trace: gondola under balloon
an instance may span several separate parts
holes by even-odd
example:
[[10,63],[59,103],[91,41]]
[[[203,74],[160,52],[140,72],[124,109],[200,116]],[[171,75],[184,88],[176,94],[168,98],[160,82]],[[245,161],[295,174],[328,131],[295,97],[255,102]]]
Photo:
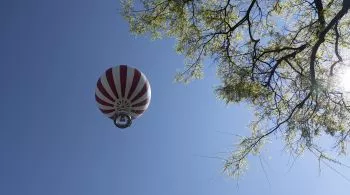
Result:
[[97,86],[95,92],[95,97],[98,107],[102,113],[113,120],[115,125],[119,128],[126,128],[131,125],[133,120],[142,115],[148,107],[150,103],[151,97],[151,90],[150,85],[145,75],[137,69],[129,66],[124,65],[120,65],[108,69],[100,77],[97,82]]

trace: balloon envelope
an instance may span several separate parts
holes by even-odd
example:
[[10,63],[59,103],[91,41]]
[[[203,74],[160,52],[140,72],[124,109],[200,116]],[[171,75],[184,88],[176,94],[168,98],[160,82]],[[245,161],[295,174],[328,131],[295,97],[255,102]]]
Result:
[[95,92],[95,97],[98,107],[103,114],[110,118],[114,120],[120,116],[122,116],[121,120],[124,121],[124,116],[126,116],[132,120],[135,119],[143,114],[149,106],[151,98],[151,90],[150,85],[145,75],[137,69],[129,66],[124,65],[120,65],[107,69],[101,76],[98,80]]

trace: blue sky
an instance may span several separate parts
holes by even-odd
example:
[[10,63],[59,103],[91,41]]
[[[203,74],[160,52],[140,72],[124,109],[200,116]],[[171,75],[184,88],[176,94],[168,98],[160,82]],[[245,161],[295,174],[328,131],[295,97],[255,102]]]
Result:
[[[129,33],[127,24],[118,14],[119,0],[63,0],[59,1],[47,0],[1,0],[0,5],[1,24],[0,39],[0,93],[0,194],[13,195],[167,195],[199,194],[203,195],[246,194],[319,194],[349,194],[350,183],[333,171],[323,165],[319,175],[317,160],[308,153],[295,162],[293,168],[289,169],[291,162],[288,154],[283,153],[281,144],[276,140],[266,148],[262,160],[266,174],[264,174],[259,158],[250,158],[249,171],[238,183],[221,173],[223,161],[211,157],[226,157],[236,141],[234,134],[248,134],[247,125],[252,118],[247,106],[243,105],[227,106],[215,97],[213,89],[218,82],[215,76],[215,66],[210,64],[206,66],[206,78],[187,85],[173,83],[173,78],[177,69],[183,69],[184,58],[174,53],[174,40],[151,41],[146,37],[135,37]],[[147,112],[133,123],[132,127],[124,131],[117,130],[110,120],[104,117],[97,109],[94,98],[94,92],[97,79],[108,67],[119,64],[128,64],[138,68],[147,75],[152,87],[152,102]],[[349,169],[337,167],[342,174],[350,177]]]

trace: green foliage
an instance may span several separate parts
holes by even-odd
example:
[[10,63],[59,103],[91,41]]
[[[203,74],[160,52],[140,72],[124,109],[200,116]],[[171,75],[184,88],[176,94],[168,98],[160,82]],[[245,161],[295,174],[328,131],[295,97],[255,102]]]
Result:
[[349,65],[349,52],[350,18],[348,12],[350,6],[347,0],[316,0],[312,1],[294,0],[142,0],[137,4],[140,8],[136,10],[134,2],[130,0],[123,0],[123,15],[130,25],[131,32],[138,34],[149,33],[154,39],[166,36],[177,38],[176,51],[186,57],[185,70],[177,74],[176,81],[186,82],[203,77],[203,58],[208,57],[217,63],[217,75],[222,81],[216,90],[217,96],[228,103],[234,103],[245,101],[254,108],[256,119],[250,126],[252,132],[251,136],[242,138],[236,149],[227,160],[224,169],[228,174],[237,177],[246,169],[247,159],[248,154],[259,154],[260,149],[272,134],[279,134],[283,136],[286,145],[291,152],[299,155],[307,149],[316,154],[319,158],[333,162],[338,162],[327,156],[321,149],[316,140],[321,137],[327,135],[333,139],[335,148],[339,149],[339,154],[345,154],[349,140],[350,128],[350,107],[347,95],[339,86],[337,79],[344,68]]

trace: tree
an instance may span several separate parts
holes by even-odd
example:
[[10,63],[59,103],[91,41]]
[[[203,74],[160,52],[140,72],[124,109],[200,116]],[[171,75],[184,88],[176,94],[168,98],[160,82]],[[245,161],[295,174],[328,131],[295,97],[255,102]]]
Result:
[[278,134],[282,136],[291,153],[298,154],[308,150],[317,155],[320,160],[338,161],[328,156],[316,140],[322,137],[330,137],[334,141],[334,145],[338,150],[339,154],[346,154],[350,131],[350,102],[344,89],[339,86],[339,78],[346,67],[350,65],[350,38],[350,17],[348,13],[350,6],[350,0],[340,0],[143,0],[136,6],[142,6],[137,10],[132,0],[124,0],[122,3],[124,16],[130,24],[131,32],[138,34],[150,33],[154,39],[164,36],[177,38],[177,52],[185,55],[187,59],[184,72],[177,73],[176,80],[186,82],[203,77],[202,62],[205,57],[209,57],[217,63],[217,75],[221,80],[221,84],[216,90],[218,97],[229,103],[246,102],[253,106],[256,119],[251,124],[252,136],[242,138],[236,149],[226,161],[224,170],[230,175],[239,176],[245,168],[248,154],[258,154],[261,147],[271,135]]

